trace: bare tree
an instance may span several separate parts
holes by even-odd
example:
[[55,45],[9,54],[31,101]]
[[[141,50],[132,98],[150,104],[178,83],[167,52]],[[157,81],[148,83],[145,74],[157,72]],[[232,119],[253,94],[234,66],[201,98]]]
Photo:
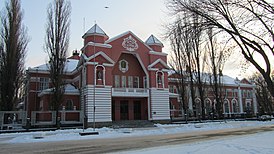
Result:
[[[178,13],[186,12],[190,12],[196,14],[204,19],[204,23],[208,25],[218,29],[223,32],[221,36],[222,36],[223,40],[228,35],[228,40],[232,40],[237,45],[238,49],[242,54],[245,58],[249,62],[256,67],[263,77],[272,96],[274,96],[274,84],[271,80],[271,59],[273,59],[274,51],[274,33],[273,29],[274,23],[274,4],[269,1],[261,0],[204,0],[200,1],[186,0],[170,0],[170,8]],[[255,58],[259,56],[260,58]]]
[[214,106],[216,106],[216,112],[219,117],[222,115],[223,111],[222,112],[223,102],[223,94],[222,75],[223,77],[222,71],[226,62],[231,54],[231,49],[233,48],[227,48],[226,42],[222,42],[221,46],[220,44],[219,44],[214,36],[214,33],[212,28],[208,28],[207,31],[207,41],[206,45],[207,57],[207,63],[209,67],[210,77],[210,84],[213,90],[215,100],[216,100],[212,106],[212,111],[214,114]]
[[[274,101],[273,97],[272,97],[267,89],[267,87],[266,83],[261,75],[257,73],[254,73],[250,78],[256,85],[256,97],[258,101],[259,106],[259,110],[260,114],[266,114],[264,113],[271,114],[272,114],[274,110]],[[274,78],[272,80],[274,83]],[[274,74],[273,75],[274,77]]]
[[[56,123],[58,120],[59,108],[63,100],[64,90],[64,75],[66,59],[66,54],[68,49],[69,43],[69,36],[70,18],[71,6],[69,1],[63,0],[55,0],[49,4],[47,12],[46,36],[45,39],[45,49],[48,54],[49,58],[50,79],[53,87],[52,90],[53,95],[52,96],[51,105],[52,109],[56,112]],[[56,124],[58,127],[57,123]]]
[[23,14],[21,8],[20,0],[11,0],[8,2],[6,2],[5,8],[1,14],[0,40],[0,55],[1,53],[0,60],[0,76],[1,80],[0,81],[1,90],[0,110],[6,110],[8,111],[13,110],[18,100],[18,95],[19,90],[23,83],[24,64],[26,49],[28,43],[28,39],[27,35],[26,30],[22,23],[23,18]]
[[195,82],[198,93],[200,98],[200,102],[199,103],[195,102],[196,112],[197,110],[198,114],[202,114],[202,118],[204,119],[205,117],[204,98],[205,83],[204,74],[205,60],[204,51],[200,48],[202,48],[202,40],[203,26],[202,19],[198,16],[197,15],[192,13],[190,16],[192,21],[189,21],[189,23],[191,31],[190,35],[191,40],[191,44],[193,59],[194,66],[193,70],[193,74],[195,77]]
[[178,17],[178,19],[171,27],[168,32],[167,37],[169,38],[172,50],[172,54],[170,64],[174,72],[174,78],[176,78],[176,86],[179,94],[182,107],[183,113],[186,114],[189,108],[188,106],[187,93],[186,87],[187,85],[187,79],[186,68],[187,60],[185,52],[185,42],[187,42],[186,38],[182,35],[181,26],[181,21]]

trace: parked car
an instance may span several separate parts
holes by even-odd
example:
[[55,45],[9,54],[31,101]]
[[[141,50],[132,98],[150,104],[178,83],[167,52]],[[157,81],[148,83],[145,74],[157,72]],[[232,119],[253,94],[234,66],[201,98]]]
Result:
[[261,115],[258,120],[261,121],[271,121],[271,116],[269,115]]

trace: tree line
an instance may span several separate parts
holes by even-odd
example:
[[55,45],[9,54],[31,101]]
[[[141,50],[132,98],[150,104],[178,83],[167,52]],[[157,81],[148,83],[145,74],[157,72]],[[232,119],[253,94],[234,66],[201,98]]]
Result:
[[[172,14],[176,18],[168,27],[167,36],[170,41],[172,49],[172,56],[170,64],[179,78],[178,87],[182,97],[181,97],[183,109],[186,112],[188,108],[186,99],[186,92],[190,92],[190,95],[193,106],[195,107],[195,91],[194,84],[198,91],[198,95],[201,99],[201,113],[204,118],[205,114],[204,98],[205,90],[205,86],[206,80],[210,80],[210,84],[215,98],[216,112],[213,107],[211,112],[220,116],[223,114],[222,108],[223,102],[221,79],[224,66],[226,62],[232,53],[240,53],[245,58],[246,62],[252,64],[260,74],[263,83],[266,96],[258,95],[259,91],[257,91],[257,96],[259,101],[259,105],[266,102],[259,98],[268,97],[267,106],[273,106],[274,88],[274,84],[272,75],[273,67],[274,45],[274,34],[273,30],[274,18],[274,3],[263,0],[205,0],[201,1],[185,0],[168,0],[167,6],[171,10]],[[273,112],[272,108],[268,107],[269,112]],[[185,89],[189,83],[188,90]]]
[[[23,87],[25,70],[24,63],[25,65],[25,59],[29,38],[27,34],[27,29],[23,24],[23,13],[20,0],[7,0],[1,14],[0,41],[0,111],[10,111],[15,110],[17,104],[25,91]],[[51,102],[52,110],[57,112],[58,116],[58,110],[63,98],[64,88],[64,84],[63,77],[65,65],[65,61],[69,43],[69,35],[70,21],[71,5],[69,1],[65,0],[53,0],[48,6],[47,11],[45,43],[45,50],[48,54],[49,60],[48,65],[50,72],[50,78],[53,96],[52,94]]]

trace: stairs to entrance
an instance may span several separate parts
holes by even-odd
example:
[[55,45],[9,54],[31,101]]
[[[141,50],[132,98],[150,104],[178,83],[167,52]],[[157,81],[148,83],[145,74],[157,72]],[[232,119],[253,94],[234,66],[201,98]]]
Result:
[[112,122],[112,127],[115,128],[136,128],[151,127],[155,127],[153,122],[146,120],[126,120],[122,121],[116,121]]

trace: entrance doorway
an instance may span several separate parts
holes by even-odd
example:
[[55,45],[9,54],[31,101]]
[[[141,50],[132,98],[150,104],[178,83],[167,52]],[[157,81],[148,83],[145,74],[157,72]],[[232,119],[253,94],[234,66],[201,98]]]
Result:
[[141,102],[139,101],[134,101],[134,120],[141,120]]
[[128,101],[121,101],[120,104],[120,120],[129,120],[128,115]]

